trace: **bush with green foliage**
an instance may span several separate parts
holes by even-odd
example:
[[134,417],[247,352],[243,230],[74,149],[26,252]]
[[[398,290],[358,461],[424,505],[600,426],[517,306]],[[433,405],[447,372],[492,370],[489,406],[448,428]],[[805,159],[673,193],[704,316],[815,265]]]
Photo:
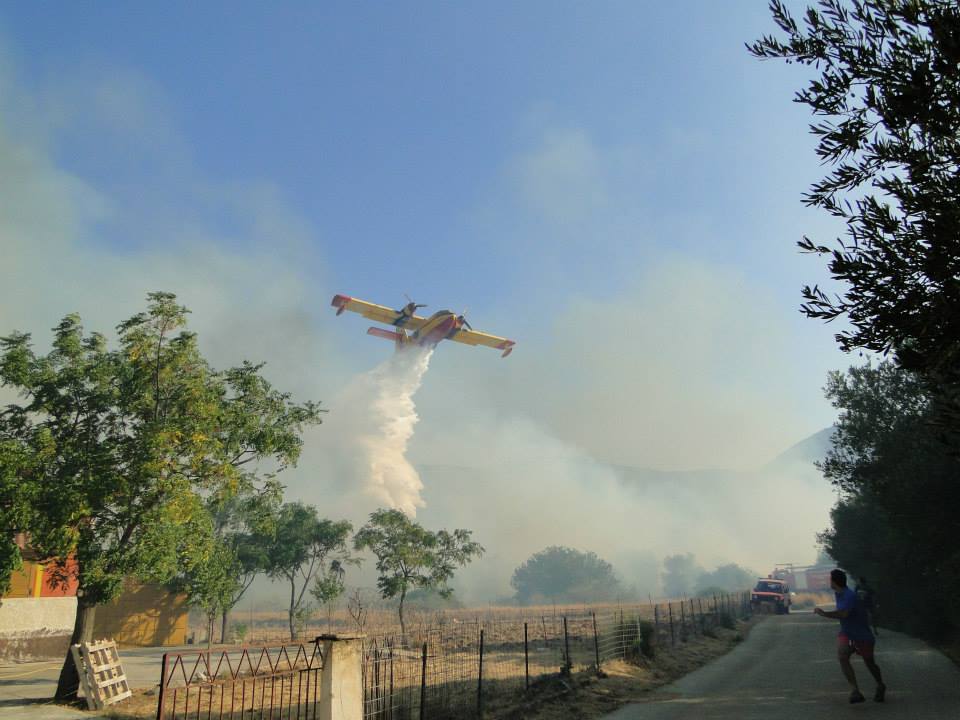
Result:
[[585,552],[561,546],[552,546],[534,554],[514,571],[511,580],[517,602],[521,604],[534,604],[548,602],[576,603],[614,599],[622,593],[621,585],[614,572],[612,565],[591,552]]

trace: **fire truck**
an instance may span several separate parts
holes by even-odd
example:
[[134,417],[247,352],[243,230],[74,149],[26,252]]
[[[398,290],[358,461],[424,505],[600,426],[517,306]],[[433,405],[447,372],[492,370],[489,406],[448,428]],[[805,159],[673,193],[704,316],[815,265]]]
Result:
[[776,566],[770,576],[784,581],[795,591],[823,592],[830,591],[830,573],[834,566],[826,565],[797,566],[791,563],[784,563]]

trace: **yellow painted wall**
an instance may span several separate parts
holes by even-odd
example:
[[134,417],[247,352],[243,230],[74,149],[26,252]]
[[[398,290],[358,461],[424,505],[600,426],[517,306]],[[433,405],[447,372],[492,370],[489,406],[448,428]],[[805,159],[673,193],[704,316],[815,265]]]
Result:
[[94,639],[104,638],[116,640],[120,646],[149,646],[180,645],[186,643],[188,610],[185,596],[172,594],[161,585],[141,584],[128,580],[122,594],[115,601],[97,608],[94,621]]
[[10,590],[2,597],[16,598],[39,597],[38,583],[42,582],[43,567],[37,564],[29,561],[24,561],[22,570],[12,572]]

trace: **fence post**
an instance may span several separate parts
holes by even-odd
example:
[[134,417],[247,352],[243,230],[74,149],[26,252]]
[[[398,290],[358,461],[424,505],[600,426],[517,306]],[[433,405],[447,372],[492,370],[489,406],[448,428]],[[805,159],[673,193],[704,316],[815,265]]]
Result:
[[[643,636],[639,611],[635,619],[637,638],[637,650],[636,654],[638,658],[643,656]],[[626,659],[627,655],[625,651],[624,655],[624,659]]]
[[[318,720],[362,720],[364,708],[363,659],[363,634],[324,634],[316,638],[315,643],[322,643],[322,666],[320,678],[317,688],[321,687]],[[273,694],[271,690],[271,707],[273,707]]]
[[706,622],[703,610],[702,599],[698,597],[697,602],[699,609],[700,615],[700,619],[701,635],[705,634],[706,626]]
[[[600,671],[600,657],[599,650],[598,633],[596,615],[595,611],[591,612],[592,617],[594,638],[595,642],[595,651],[596,667],[598,674]],[[622,620],[621,623],[622,626]]]
[[427,643],[424,641],[422,648],[422,664],[421,677],[420,700],[419,716],[421,720],[425,720],[425,708],[426,686],[427,653]]
[[671,638],[671,645],[675,647],[675,634],[673,617],[672,608],[672,604],[668,602],[668,606],[669,622]]
[[685,604],[682,599],[679,604],[680,606],[681,617],[680,626],[681,630],[680,634],[682,642],[685,642],[687,634],[686,629],[686,624],[684,604]]
[[529,660],[528,637],[528,623],[524,621],[524,645],[525,667],[525,689],[529,690]]
[[572,668],[572,663],[570,659],[568,629],[567,622],[567,618],[564,614],[563,619],[564,645],[564,664],[561,673],[565,675],[569,675]]
[[157,720],[162,720],[164,711],[168,660],[168,653],[164,653],[162,659],[161,674],[157,711]]
[[393,697],[394,693],[394,656],[392,642],[389,646],[389,704],[392,709],[394,699]]
[[654,636],[659,643],[659,625],[658,610],[658,606],[654,604],[653,608],[654,622]]
[[484,639],[484,631],[481,627],[479,642],[479,663],[478,676],[477,699],[477,706],[478,716],[482,718],[483,712],[483,695],[482,691],[483,671]]

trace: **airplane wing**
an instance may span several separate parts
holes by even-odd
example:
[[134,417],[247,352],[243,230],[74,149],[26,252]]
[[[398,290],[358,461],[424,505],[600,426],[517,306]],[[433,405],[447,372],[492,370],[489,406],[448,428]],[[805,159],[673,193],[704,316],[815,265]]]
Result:
[[465,329],[461,329],[448,338],[452,340],[474,346],[481,345],[501,350],[503,351],[502,357],[508,356],[512,351],[515,342],[511,340],[481,332]]
[[426,322],[426,318],[415,315],[407,316],[397,310],[343,295],[337,294],[332,300],[331,305],[337,308],[338,315],[347,310],[358,313],[367,318],[376,322],[405,328],[418,329]]

